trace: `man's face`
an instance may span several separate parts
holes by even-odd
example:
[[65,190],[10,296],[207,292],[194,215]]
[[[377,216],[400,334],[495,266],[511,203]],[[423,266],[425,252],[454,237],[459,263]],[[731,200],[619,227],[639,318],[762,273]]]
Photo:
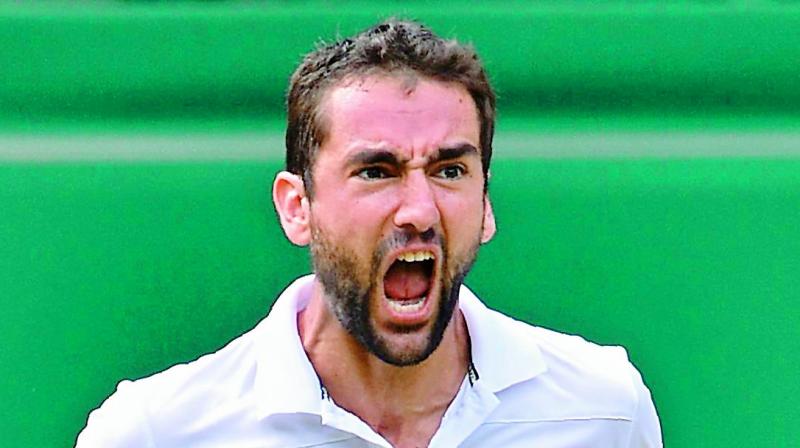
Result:
[[345,329],[369,351],[391,365],[413,365],[426,359],[437,347],[453,315],[461,282],[474,261],[479,244],[492,236],[484,232],[484,221],[493,219],[485,201],[479,147],[479,125],[476,107],[466,90],[460,85],[420,79],[410,88],[409,83],[391,76],[371,76],[334,86],[322,100],[321,111],[327,126],[327,138],[321,147],[312,172],[315,194],[310,203],[311,248],[315,271],[323,287],[328,305]]

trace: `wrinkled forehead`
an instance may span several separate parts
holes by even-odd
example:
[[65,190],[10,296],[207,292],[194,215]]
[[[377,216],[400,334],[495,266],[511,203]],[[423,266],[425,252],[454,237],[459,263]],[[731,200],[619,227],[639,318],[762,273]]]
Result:
[[321,144],[332,137],[332,133],[351,135],[358,135],[363,138],[380,138],[393,135],[407,137],[416,135],[433,139],[442,138],[450,134],[457,134],[469,140],[479,140],[479,116],[476,105],[464,86],[459,83],[436,80],[406,69],[400,72],[375,71],[371,73],[348,77],[326,89],[318,108],[318,122],[324,138]]

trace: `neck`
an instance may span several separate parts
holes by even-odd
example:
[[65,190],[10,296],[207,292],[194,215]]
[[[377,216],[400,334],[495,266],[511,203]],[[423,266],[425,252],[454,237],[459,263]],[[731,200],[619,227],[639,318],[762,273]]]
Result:
[[466,373],[469,360],[469,340],[465,321],[460,311],[456,310],[437,349],[424,361],[413,366],[399,367],[388,364],[373,355],[345,330],[329,310],[320,286],[316,285],[309,306],[298,315],[299,332],[305,350],[314,368],[331,397],[338,405],[359,417],[396,446],[417,444],[421,441],[426,445],[439,425],[446,409],[457,393]]

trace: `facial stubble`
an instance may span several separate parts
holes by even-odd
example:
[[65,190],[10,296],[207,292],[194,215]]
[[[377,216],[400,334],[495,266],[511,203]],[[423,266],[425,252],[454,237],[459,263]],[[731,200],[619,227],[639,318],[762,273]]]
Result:
[[[460,286],[474,263],[479,245],[479,237],[462,256],[448,254],[445,238],[432,230],[421,235],[400,231],[381,241],[368,262],[359,262],[358,257],[351,251],[330,241],[312,220],[312,234],[311,251],[315,274],[323,287],[328,306],[345,330],[368,351],[386,363],[397,366],[409,366],[421,363],[433,353],[441,342],[457,305]],[[371,319],[371,301],[382,300],[380,283],[383,279],[380,266],[387,253],[398,247],[402,247],[415,237],[440,246],[443,259],[440,266],[441,272],[439,284],[431,287],[439,289],[439,305],[424,346],[416,350],[401,351],[393,350],[389,341],[378,333]],[[397,334],[408,333],[422,330],[414,327],[391,328]],[[433,295],[433,290],[428,293],[429,297]]]

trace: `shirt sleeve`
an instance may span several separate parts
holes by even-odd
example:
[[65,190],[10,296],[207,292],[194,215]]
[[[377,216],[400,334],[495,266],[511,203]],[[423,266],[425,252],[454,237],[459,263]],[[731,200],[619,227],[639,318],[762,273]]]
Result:
[[101,406],[90,413],[86,426],[77,437],[76,448],[155,448],[151,431],[143,410],[141,399],[135,390],[135,385],[130,381],[121,381],[118,386],[116,392],[109,397]]
[[632,426],[628,446],[630,448],[663,448],[663,443],[661,429],[659,419],[649,390],[644,383],[641,376],[637,370],[633,368],[632,376],[636,388],[638,400],[637,407]]

